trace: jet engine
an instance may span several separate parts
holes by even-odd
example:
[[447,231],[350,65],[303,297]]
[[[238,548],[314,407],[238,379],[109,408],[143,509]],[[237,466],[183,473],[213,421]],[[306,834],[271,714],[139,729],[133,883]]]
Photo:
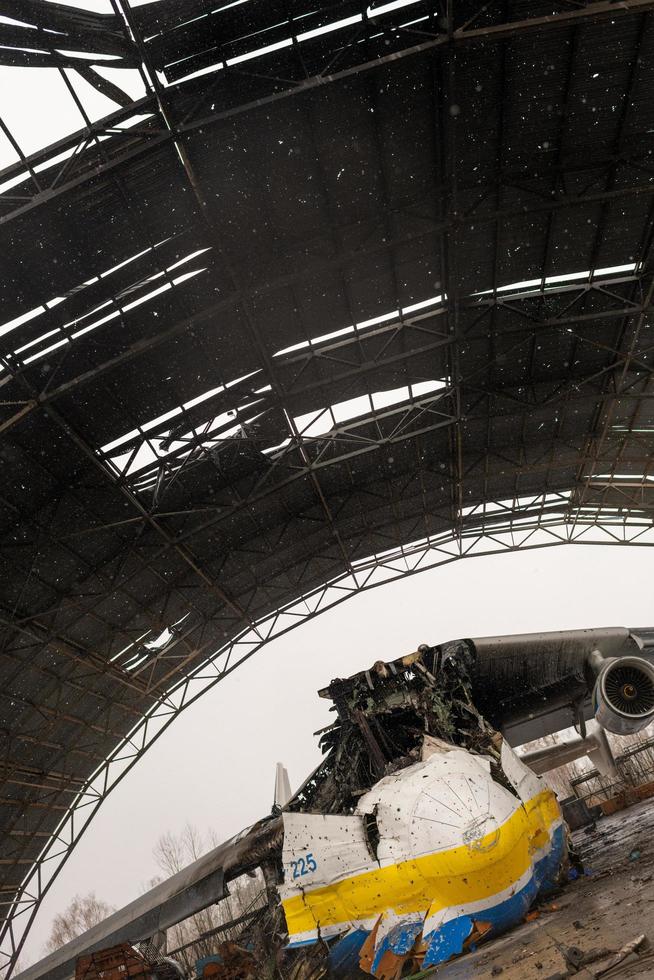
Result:
[[643,729],[654,720],[654,666],[641,657],[631,656],[604,659],[599,669],[593,690],[592,698],[594,715],[599,724],[612,733],[622,735],[633,734]]

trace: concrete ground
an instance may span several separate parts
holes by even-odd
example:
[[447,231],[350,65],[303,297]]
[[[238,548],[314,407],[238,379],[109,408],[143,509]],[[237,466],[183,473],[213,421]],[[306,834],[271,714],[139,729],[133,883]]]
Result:
[[[597,822],[596,830],[588,834],[581,830],[573,838],[589,874],[569,884],[556,896],[540,904],[538,917],[470,954],[429,974],[442,980],[479,980],[500,976],[506,980],[550,980],[573,977],[583,980],[596,977],[654,979],[654,799]],[[612,957],[610,952],[593,960],[602,950],[616,952],[644,933],[647,939],[637,954],[631,954],[615,967],[604,973]]]

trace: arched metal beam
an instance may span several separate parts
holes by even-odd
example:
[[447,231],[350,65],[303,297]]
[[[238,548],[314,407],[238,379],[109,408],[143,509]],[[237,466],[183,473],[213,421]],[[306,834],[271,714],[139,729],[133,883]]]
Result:
[[515,501],[494,502],[472,509],[460,534],[449,533],[420,540],[355,563],[352,573],[345,573],[283,606],[246,629],[216,651],[207,650],[205,659],[187,676],[172,686],[167,695],[151,708],[76,794],[73,802],[35,864],[28,868],[22,880],[6,887],[6,917],[0,933],[0,975],[9,980],[40,905],[104,800],[170,725],[185,710],[268,643],[364,591],[463,559],[566,545],[654,545],[654,528],[647,517],[589,516],[588,523],[567,518],[568,494],[544,494]]

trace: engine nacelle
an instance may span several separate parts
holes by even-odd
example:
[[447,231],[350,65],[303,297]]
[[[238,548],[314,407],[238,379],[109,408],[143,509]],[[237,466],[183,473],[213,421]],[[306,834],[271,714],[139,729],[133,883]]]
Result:
[[600,670],[593,690],[592,699],[595,718],[602,727],[615,734],[626,735],[638,732],[654,721],[654,667],[645,659],[633,656],[609,658]]

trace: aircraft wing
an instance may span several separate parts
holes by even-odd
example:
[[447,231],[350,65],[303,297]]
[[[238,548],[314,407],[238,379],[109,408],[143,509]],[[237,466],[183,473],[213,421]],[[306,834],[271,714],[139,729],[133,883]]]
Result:
[[595,677],[589,669],[589,660],[597,651],[604,660],[611,658],[638,658],[654,663],[654,628],[624,628],[620,627],[475,638],[471,640],[476,655],[472,673],[475,704],[490,722],[501,731],[513,746],[562,730],[578,722],[580,714],[586,721],[593,716],[592,695]]
[[75,966],[77,957],[126,942],[134,944],[149,940],[153,936],[228,896],[227,883],[246,871],[258,867],[268,854],[281,849],[283,836],[282,817],[265,818],[235,837],[213,849],[193,863],[135,900],[83,934],[19,974],[20,980],[35,980],[47,976],[48,980],[64,980],[75,975]]

